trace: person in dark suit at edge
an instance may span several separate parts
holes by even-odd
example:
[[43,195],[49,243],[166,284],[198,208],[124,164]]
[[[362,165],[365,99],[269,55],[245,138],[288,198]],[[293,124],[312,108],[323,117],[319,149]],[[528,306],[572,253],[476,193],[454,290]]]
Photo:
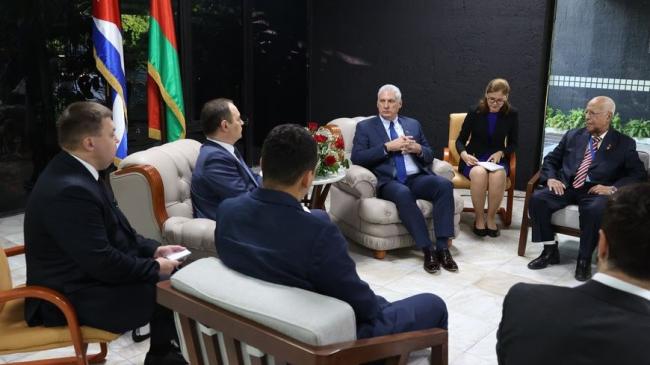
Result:
[[499,365],[518,364],[589,364],[646,365],[650,363],[650,184],[644,183],[623,187],[607,201],[598,243],[598,273],[586,283],[574,288],[520,283],[512,287],[504,299],[502,319],[497,334],[497,354]]
[[226,266],[243,274],[270,282],[300,288],[336,298],[350,304],[355,313],[358,337],[363,338],[436,327],[447,328],[447,312],[444,300],[433,294],[421,294],[391,303],[374,293],[367,284],[358,277],[355,264],[347,252],[347,242],[339,230],[326,215],[316,215],[301,205],[300,201],[311,186],[317,161],[317,145],[306,129],[296,125],[285,124],[275,127],[268,135],[263,145],[261,163],[263,174],[263,187],[238,197],[225,200],[219,207],[219,218],[215,234],[216,249],[220,258]]
[[[157,241],[143,238],[135,232],[101,181],[99,172],[109,167],[115,156],[117,142],[111,111],[104,106],[93,102],[76,102],[67,107],[57,121],[58,142],[62,150],[48,165],[37,181],[27,203],[24,222],[27,285],[39,285],[62,292],[73,305],[80,323],[118,334],[151,323],[151,345],[144,364],[186,364],[172,343],[176,335],[171,311],[156,304],[156,284],[161,278],[168,277],[180,262],[164,258],[170,254],[184,249],[176,245],[161,246]],[[30,325],[58,326],[65,325],[65,317],[53,304],[34,298],[27,298],[25,306],[25,320]]]
[[[417,120],[397,115],[402,106],[402,93],[396,86],[387,83],[378,90],[377,100],[378,116],[359,122],[356,127],[351,156],[352,162],[371,170],[377,177],[377,197],[395,202],[402,223],[424,254],[424,270],[430,273],[436,273],[442,267],[450,271],[457,271],[458,267],[448,248],[448,241],[454,234],[453,220],[454,210],[453,185],[450,181],[433,173],[431,167],[433,160],[433,153]],[[435,247],[434,247],[423,215],[416,203],[416,199],[425,199],[433,204],[433,221],[435,236]]]
[[529,214],[531,218],[532,242],[542,242],[544,246],[542,254],[528,264],[528,268],[534,270],[546,268],[550,264],[557,264],[560,260],[559,249],[551,223],[551,217],[554,212],[571,204],[579,205],[580,244],[575,273],[576,280],[585,281],[591,276],[591,257],[598,240],[598,231],[608,196],[614,193],[618,188],[631,183],[644,181],[648,175],[638,156],[635,140],[609,127],[615,112],[615,103],[610,97],[598,96],[589,101],[585,110],[585,127],[568,131],[563,137],[555,149],[545,157],[541,168],[540,183],[545,187],[534,191],[529,204]]
[[207,102],[203,107],[201,113],[201,121],[206,140],[202,146],[193,172],[191,184],[191,199],[195,217],[216,220],[216,214],[219,204],[225,199],[239,195],[257,188],[261,183],[261,177],[253,172],[246,164],[234,144],[242,137],[242,128],[244,124],[239,111],[230,99],[220,98]]

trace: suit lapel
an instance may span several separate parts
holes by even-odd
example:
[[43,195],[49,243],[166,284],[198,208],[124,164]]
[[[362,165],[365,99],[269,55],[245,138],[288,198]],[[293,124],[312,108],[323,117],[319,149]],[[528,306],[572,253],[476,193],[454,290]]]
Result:
[[575,166],[574,167],[574,174],[578,169],[582,161],[587,147],[587,143],[590,141],[590,136],[586,129],[582,129],[576,137],[576,147],[574,153]]
[[379,117],[375,117],[374,121],[373,126],[379,138],[385,143],[389,141],[390,140],[387,133],[385,129],[382,121]]

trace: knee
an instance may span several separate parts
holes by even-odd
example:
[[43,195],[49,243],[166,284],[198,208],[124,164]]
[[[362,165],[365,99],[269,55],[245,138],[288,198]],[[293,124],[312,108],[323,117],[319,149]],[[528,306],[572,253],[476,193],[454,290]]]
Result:
[[484,181],[486,178],[488,174],[487,170],[479,166],[474,166],[470,171],[469,175],[471,180],[473,180]]

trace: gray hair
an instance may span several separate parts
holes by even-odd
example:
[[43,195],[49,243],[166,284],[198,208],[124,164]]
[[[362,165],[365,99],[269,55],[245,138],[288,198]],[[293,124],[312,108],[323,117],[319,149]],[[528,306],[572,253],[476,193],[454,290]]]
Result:
[[377,95],[379,99],[380,94],[387,91],[393,92],[395,95],[396,101],[401,101],[402,99],[402,95],[400,89],[396,86],[392,84],[385,84],[379,88]]

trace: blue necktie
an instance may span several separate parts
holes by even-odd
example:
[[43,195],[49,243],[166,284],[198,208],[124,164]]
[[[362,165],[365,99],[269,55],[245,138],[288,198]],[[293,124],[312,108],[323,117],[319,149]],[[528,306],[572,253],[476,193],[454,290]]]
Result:
[[252,172],[245,162],[244,162],[242,157],[238,150],[235,148],[234,152],[239,162],[243,167],[247,173],[247,174],[252,181],[255,186],[259,187],[258,181],[257,180]]
[[[400,151],[393,154],[393,158],[395,163],[396,173],[397,180],[403,183],[406,181],[407,177],[406,169],[403,155]],[[398,136],[394,128],[394,122],[391,121],[390,124],[389,129],[391,140],[397,139]]]

